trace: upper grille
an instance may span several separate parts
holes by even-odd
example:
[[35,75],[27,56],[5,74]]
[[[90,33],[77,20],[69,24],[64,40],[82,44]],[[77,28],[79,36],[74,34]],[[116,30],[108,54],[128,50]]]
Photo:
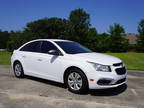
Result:
[[118,75],[122,75],[126,73],[126,68],[124,67],[120,68],[115,69],[115,70]]
[[123,66],[123,65],[122,61],[121,63],[116,63],[112,65],[114,66]]

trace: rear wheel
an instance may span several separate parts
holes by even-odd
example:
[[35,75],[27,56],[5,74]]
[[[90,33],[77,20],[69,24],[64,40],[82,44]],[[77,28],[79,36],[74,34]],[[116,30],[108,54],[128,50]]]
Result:
[[14,73],[17,78],[21,78],[24,77],[24,73],[23,68],[20,62],[16,62],[14,65]]
[[88,88],[88,84],[87,79],[85,75],[81,70],[77,69],[71,69],[66,76],[66,82],[69,90],[75,93],[81,93],[87,90]]

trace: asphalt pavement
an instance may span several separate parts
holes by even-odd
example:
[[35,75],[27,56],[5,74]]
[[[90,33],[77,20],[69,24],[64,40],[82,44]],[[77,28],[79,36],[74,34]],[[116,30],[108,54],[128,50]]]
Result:
[[90,90],[83,94],[74,94],[67,90],[63,84],[58,83],[33,77],[27,76],[24,78],[20,79],[15,77],[10,67],[11,66],[0,66],[0,108],[144,108],[144,72],[142,71],[128,71],[128,79],[127,84],[125,84],[119,87],[111,89],[99,90]]

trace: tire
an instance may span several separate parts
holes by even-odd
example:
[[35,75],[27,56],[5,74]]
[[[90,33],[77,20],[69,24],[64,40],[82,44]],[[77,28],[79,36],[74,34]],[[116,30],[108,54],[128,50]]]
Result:
[[74,93],[83,93],[87,91],[88,89],[88,84],[87,77],[85,75],[80,69],[74,68],[75,69],[71,69],[66,75],[66,79],[64,80],[66,80],[66,84],[69,90]]
[[14,65],[14,73],[17,78],[23,78],[24,77],[24,73],[23,68],[20,62],[15,62]]

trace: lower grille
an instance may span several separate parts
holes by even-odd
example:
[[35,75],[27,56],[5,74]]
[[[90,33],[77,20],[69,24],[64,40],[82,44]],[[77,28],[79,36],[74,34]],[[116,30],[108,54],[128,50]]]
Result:
[[112,80],[108,79],[101,79],[96,83],[99,85],[109,85],[110,84]]
[[119,68],[115,69],[115,70],[118,75],[122,75],[126,73],[126,68],[124,66],[123,68]]

